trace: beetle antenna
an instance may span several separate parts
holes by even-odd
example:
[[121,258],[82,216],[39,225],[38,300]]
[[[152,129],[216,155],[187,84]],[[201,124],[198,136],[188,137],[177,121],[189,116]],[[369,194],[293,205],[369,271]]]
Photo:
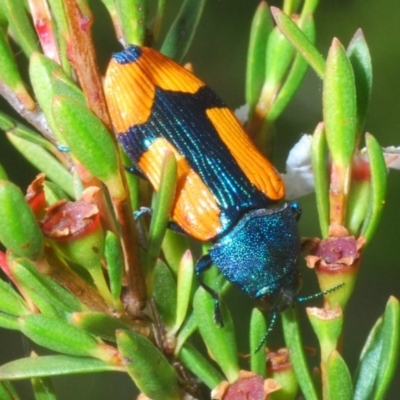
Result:
[[326,295],[344,286],[344,283],[340,283],[340,284],[328,289],[309,296],[304,297],[300,297],[296,298],[296,302],[301,303],[308,301],[312,299]]
[[255,353],[257,353],[265,343],[268,336],[273,329],[275,325],[277,317],[277,313],[275,311],[272,315],[270,320],[270,324],[265,334],[258,345],[255,351]]

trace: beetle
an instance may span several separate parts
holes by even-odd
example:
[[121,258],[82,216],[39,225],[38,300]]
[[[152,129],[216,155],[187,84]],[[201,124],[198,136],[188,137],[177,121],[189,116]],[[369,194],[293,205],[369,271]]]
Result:
[[199,283],[214,298],[214,318],[219,325],[223,324],[220,312],[218,293],[204,283],[201,275],[214,264],[225,278],[238,287],[257,302],[259,307],[270,311],[273,319],[295,301],[300,285],[300,275],[297,266],[300,249],[300,238],[297,225],[301,207],[295,202],[278,205],[285,195],[284,183],[275,168],[256,148],[233,113],[215,93],[199,79],[180,65],[151,48],[132,45],[124,50],[113,55],[106,72],[104,87],[107,104],[118,140],[139,174],[149,180],[156,191],[159,185],[163,156],[166,151],[172,151],[176,157],[178,169],[177,187],[171,217],[174,228],[202,241],[214,244],[208,253],[200,258],[195,267],[195,273]]

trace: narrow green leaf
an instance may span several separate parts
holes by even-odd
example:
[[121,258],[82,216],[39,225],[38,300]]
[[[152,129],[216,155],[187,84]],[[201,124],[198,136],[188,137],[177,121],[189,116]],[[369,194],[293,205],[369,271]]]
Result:
[[326,136],[333,163],[338,165],[343,168],[348,168],[352,161],[356,143],[357,121],[356,98],[354,76],[351,65],[342,46],[338,40],[334,39],[328,55],[326,68],[323,85],[323,110]]
[[55,203],[60,200],[68,200],[70,199],[66,193],[56,184],[52,182],[47,181],[43,181],[43,188],[45,193],[46,203],[50,205],[54,204]]
[[382,336],[382,346],[374,393],[374,400],[378,400],[385,399],[389,388],[398,366],[400,354],[400,311],[399,302],[395,297],[391,296],[386,306],[381,334]]
[[7,136],[9,140],[27,160],[41,172],[45,173],[46,177],[59,185],[70,197],[74,198],[73,179],[71,173],[51,154],[41,146],[24,139],[9,132]]
[[250,105],[250,110],[254,109],[260,96],[265,74],[265,65],[267,43],[268,37],[273,27],[273,23],[271,15],[266,2],[265,1],[261,1],[254,15],[251,26],[247,58],[246,79],[246,104]]
[[126,369],[133,380],[142,393],[153,400],[180,400],[179,389],[177,379],[174,369],[169,363],[163,354],[148,339],[141,335],[129,331],[119,330],[117,333],[117,340],[118,348],[125,363]]
[[314,173],[314,180],[317,206],[322,237],[326,238],[328,236],[329,222],[329,173],[328,156],[327,145],[325,136],[323,123],[319,123],[316,128],[313,134],[312,147],[312,152],[311,156],[312,160],[312,166]]
[[148,255],[148,273],[151,274],[155,264],[156,260],[159,255],[163,238],[167,229],[173,204],[175,199],[175,194],[177,175],[177,163],[173,152],[168,152],[164,157],[162,163],[162,167],[160,180],[160,184],[157,191],[154,195],[152,205],[152,210],[153,210],[149,232]]
[[168,264],[171,268],[173,272],[177,275],[180,263],[183,256],[186,251],[189,247],[189,241],[187,236],[176,233],[169,229],[168,229],[165,234],[162,246],[163,253]]
[[83,104],[70,97],[58,96],[53,99],[52,111],[55,119],[69,147],[73,153],[78,159],[88,170],[92,174],[102,180],[107,184],[113,184],[113,179],[119,180],[119,173],[116,147],[108,131],[98,118]]
[[1,164],[0,167],[0,180],[8,180],[8,177],[6,172],[3,166]]
[[380,367],[380,360],[382,348],[382,336],[383,318],[380,317],[371,330],[361,353],[354,381],[355,383],[354,400],[364,400],[371,399],[377,374]]
[[239,368],[237,356],[237,351],[233,323],[229,311],[221,301],[221,305],[222,316],[224,327],[218,327],[213,319],[214,307],[214,301],[210,295],[203,288],[199,288],[196,293],[193,301],[194,313],[201,335],[207,346],[208,350],[226,376],[228,381],[232,382],[236,380],[239,372]]
[[116,330],[121,329],[129,329],[131,328],[118,319],[106,314],[99,312],[94,312],[79,312],[71,314],[70,320],[73,325],[86,331],[92,335],[97,336],[109,341],[114,342],[116,341]]
[[351,186],[347,206],[347,210],[346,221],[345,225],[350,234],[356,237],[360,236],[359,235],[360,227],[363,223],[367,214],[367,211],[371,204],[371,182],[368,180],[357,180],[353,179]]
[[3,0],[3,5],[5,9],[5,13],[9,22],[12,31],[16,41],[21,47],[24,52],[29,59],[33,52],[38,51],[38,39],[30,21],[23,2],[12,0]]
[[317,400],[318,398],[306,359],[305,354],[304,346],[302,342],[299,325],[296,317],[294,308],[290,308],[281,314],[283,328],[286,345],[290,353],[291,362],[302,392],[304,396],[307,400]]
[[98,356],[98,342],[92,336],[62,320],[37,314],[23,317],[19,319],[21,331],[29,338],[36,343],[42,346],[55,351],[71,355],[84,356]]
[[175,354],[175,355],[179,354],[180,351],[183,345],[187,342],[188,338],[196,332],[197,328],[197,323],[193,313],[185,320],[180,330],[176,339]]
[[325,68],[325,63],[324,59],[320,53],[296,24],[286,15],[276,7],[271,7],[271,11],[274,18],[281,31],[298,51],[307,61],[321,79],[323,77]]
[[10,382],[6,381],[2,381],[1,383],[0,381],[0,398],[3,400],[19,400],[20,398]]
[[5,247],[9,249],[18,256],[20,256],[35,260],[39,259],[43,256],[44,244],[43,236],[33,212],[27,203],[24,196],[18,187],[7,181],[0,181],[0,240]]
[[11,330],[20,330],[19,324],[18,322],[18,318],[9,314],[8,314],[1,312],[0,313],[0,327]]
[[0,31],[0,80],[10,89],[11,89],[21,102],[27,109],[33,109],[35,106],[34,100],[31,97],[26,89],[13,54],[7,39],[6,34]]
[[140,45],[144,44],[146,33],[147,2],[144,0],[116,0],[117,15],[120,19],[120,23],[123,31],[125,43]]
[[78,357],[63,355],[49,355],[51,356],[31,357],[19,359],[0,366],[0,380],[16,380],[33,378],[75,374],[82,374],[106,371],[123,371],[120,367],[113,366],[99,360],[91,358]]
[[72,69],[69,59],[68,61],[67,46],[68,46],[67,41],[69,38],[69,26],[65,11],[64,4],[64,0],[49,0],[48,2],[51,10],[52,18],[54,18],[55,23],[53,25],[57,33],[58,44],[59,48],[59,55],[61,60],[61,64],[64,71],[68,76],[71,76]]
[[278,92],[278,88],[282,85],[283,78],[287,73],[290,64],[293,59],[295,52],[291,43],[285,36],[277,26],[271,32],[269,36],[266,54],[266,65],[264,82],[261,97],[264,91],[271,92],[275,94]]
[[118,238],[113,232],[109,231],[106,233],[105,244],[105,249],[104,254],[106,259],[107,265],[108,276],[109,280],[111,293],[114,299],[115,300],[119,299],[121,293],[122,287],[122,283],[124,264],[122,251],[120,242]]
[[265,318],[262,312],[256,308],[254,308],[251,315],[250,328],[250,367],[251,371],[256,373],[264,378],[266,377],[266,363],[265,350],[266,342],[259,348],[260,343],[264,338],[267,331],[266,326]]
[[332,154],[333,162],[345,168],[351,163],[356,143],[355,139],[356,135],[356,97],[353,73],[349,62],[340,43],[334,38],[328,57],[326,72],[324,80],[323,97],[324,115],[325,127],[329,148]]
[[165,0],[158,0],[157,3],[157,8],[156,13],[154,18],[153,31],[153,36],[155,41],[157,42],[158,40],[161,29],[165,8],[167,1]]
[[[210,389],[214,388],[225,379],[220,372],[193,346],[187,343],[182,348],[178,356],[179,360],[199,379]],[[264,356],[264,365],[265,363],[265,354]]]
[[45,116],[51,130],[59,144],[65,145],[66,143],[59,129],[59,126],[54,119],[52,111],[53,98],[58,95],[63,95],[71,97],[85,105],[85,100],[82,92],[77,87],[72,80],[65,75],[61,67],[54,61],[39,53],[34,53],[30,59],[29,70],[30,79],[38,102]]
[[36,378],[31,379],[33,391],[35,396],[35,400],[57,400],[57,398],[50,378],[46,377],[40,377]]
[[[297,91],[308,69],[308,64],[304,57],[300,54],[296,53],[294,60],[291,65],[288,73],[267,116],[268,121],[272,122],[277,119],[292,99],[294,95]],[[311,42],[315,42],[315,29],[314,20],[310,14],[304,21],[304,25],[301,29],[310,41]]]
[[26,314],[30,311],[29,310],[24,299],[22,298],[20,294],[15,291],[11,284],[5,282],[4,280],[0,279],[0,311],[14,316],[18,316]]
[[0,112],[0,128],[5,132],[9,132],[13,134],[26,140],[39,145],[48,150],[54,149],[54,145],[42,136],[35,131],[22,124],[18,121],[14,119],[6,114]]
[[357,96],[357,113],[358,131],[360,133],[364,124],[372,89],[372,82],[373,78],[371,56],[365,38],[361,29],[358,29],[352,39],[347,49],[347,54],[353,69]]
[[320,0],[305,0],[301,11],[300,19],[308,18],[309,15],[314,13],[316,8],[317,8],[319,1]]
[[176,320],[177,298],[176,281],[167,265],[159,259],[155,267],[154,278],[154,282],[153,297],[157,307],[158,312],[159,312],[166,327],[167,331],[171,330]]
[[176,313],[176,319],[171,333],[176,333],[180,328],[186,316],[188,309],[193,286],[193,279],[194,271],[193,258],[189,249],[183,256],[179,267],[178,274],[177,290]]
[[50,278],[40,273],[37,269],[34,264],[24,259],[17,259],[12,262],[11,269],[13,274],[17,280],[22,286],[29,296],[37,306],[44,314],[56,316],[64,316],[68,313],[75,311],[82,311],[87,308],[73,295],[64,288]]
[[182,5],[178,14],[175,20],[171,26],[165,38],[160,51],[167,56],[179,62],[182,60],[190,46],[197,28],[201,16],[206,2],[206,0],[185,0]]
[[353,390],[351,378],[348,368],[345,362],[338,352],[335,349],[331,354],[328,360],[327,365],[326,396],[326,400],[335,400],[339,399],[344,400],[353,400]]
[[371,191],[369,203],[366,216],[362,227],[361,234],[369,242],[376,230],[380,220],[385,202],[387,187],[387,170],[385,160],[380,146],[376,139],[371,134],[366,134],[366,145],[370,164],[371,184]]

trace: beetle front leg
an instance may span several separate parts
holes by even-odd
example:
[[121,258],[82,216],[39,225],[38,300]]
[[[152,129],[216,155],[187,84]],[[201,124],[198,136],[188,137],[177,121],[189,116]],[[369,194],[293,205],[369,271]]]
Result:
[[216,324],[220,327],[224,327],[222,316],[220,305],[220,301],[219,294],[214,290],[205,284],[201,276],[204,272],[208,270],[212,266],[212,262],[211,258],[208,254],[201,257],[198,261],[195,267],[195,274],[200,286],[205,290],[212,296],[214,303],[214,320]]

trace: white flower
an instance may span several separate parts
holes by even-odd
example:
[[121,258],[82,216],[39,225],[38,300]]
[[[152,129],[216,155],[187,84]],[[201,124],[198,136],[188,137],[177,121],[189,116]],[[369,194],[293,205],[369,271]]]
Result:
[[286,161],[286,173],[281,175],[285,181],[286,191],[286,199],[291,200],[308,194],[314,192],[314,181],[311,163],[311,155],[312,135],[304,134],[291,150]]

